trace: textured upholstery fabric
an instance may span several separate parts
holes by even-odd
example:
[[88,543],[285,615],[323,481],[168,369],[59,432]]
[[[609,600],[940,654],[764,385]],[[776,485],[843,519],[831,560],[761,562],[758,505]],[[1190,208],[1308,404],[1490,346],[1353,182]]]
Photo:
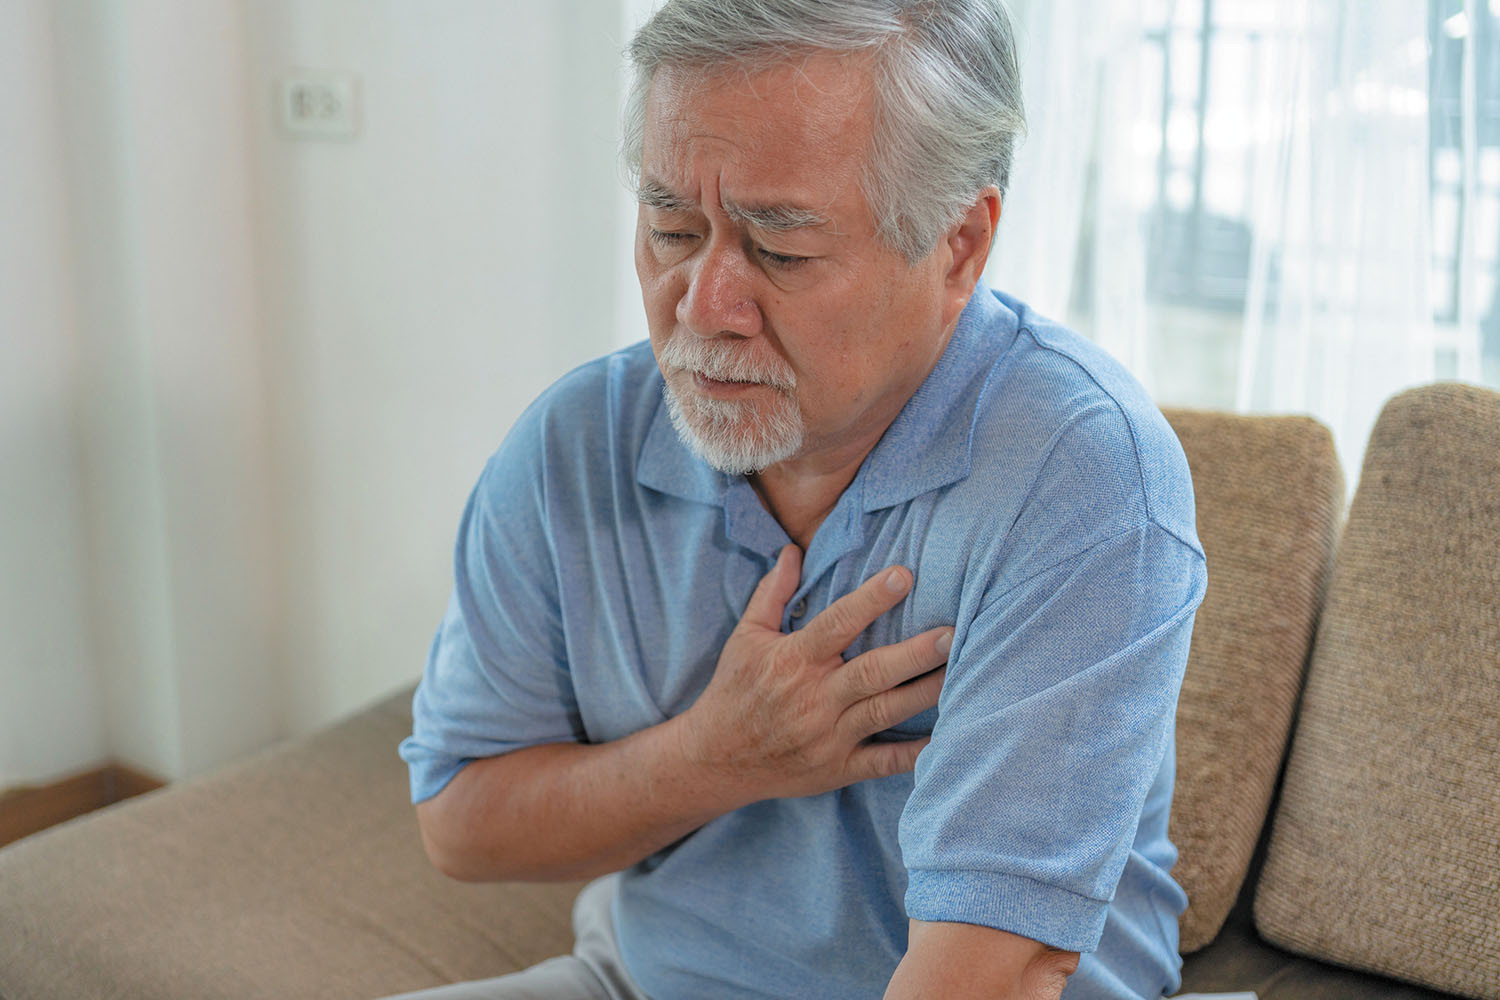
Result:
[[425,860],[407,794],[406,771],[394,749],[410,728],[409,691],[310,740],[290,745],[206,780],[161,790],[0,850],[0,996],[8,1000],[164,1000],[171,997],[198,1000],[352,1000],[511,971],[571,948],[570,903],[579,885],[463,886],[438,875]]
[[1469,386],[1442,384],[1402,393],[1388,403],[1374,430],[1330,587],[1255,912],[1257,926],[1269,939],[1295,951],[1476,997],[1500,998],[1500,394]]
[[1208,559],[1208,589],[1198,613],[1177,715],[1178,770],[1170,833],[1181,854],[1173,874],[1190,899],[1180,924],[1182,952],[1192,952],[1212,940],[1235,902],[1263,825],[1283,757],[1313,635],[1343,501],[1342,476],[1329,431],[1314,420],[1297,417],[1266,418],[1168,409],[1166,413],[1187,454],[1195,486],[1199,535]]
[[1182,993],[1254,992],[1260,1000],[1447,1000],[1451,995],[1367,973],[1360,973],[1309,958],[1293,955],[1260,940],[1253,926],[1251,905],[1267,838],[1263,839],[1240,896],[1214,943],[1184,958]]

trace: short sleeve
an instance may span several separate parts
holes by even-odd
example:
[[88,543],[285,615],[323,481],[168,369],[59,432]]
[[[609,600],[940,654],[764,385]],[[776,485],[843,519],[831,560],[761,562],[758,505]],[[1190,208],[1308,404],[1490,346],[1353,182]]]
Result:
[[1199,549],[1148,520],[1121,530],[987,598],[953,649],[932,740],[917,762],[914,790],[900,820],[900,842],[908,872],[907,913],[913,919],[972,923],[1011,931],[1069,951],[1089,952],[1096,948],[1147,799],[1172,741],[1175,711],[1194,615],[1207,581]]
[[557,576],[548,540],[545,462],[535,411],[523,416],[484,471],[466,506],[455,550],[453,590],[413,703],[413,734],[401,744],[400,753],[409,766],[413,802],[420,802],[439,793],[467,762],[538,744],[582,739],[582,728],[567,662],[558,603]]

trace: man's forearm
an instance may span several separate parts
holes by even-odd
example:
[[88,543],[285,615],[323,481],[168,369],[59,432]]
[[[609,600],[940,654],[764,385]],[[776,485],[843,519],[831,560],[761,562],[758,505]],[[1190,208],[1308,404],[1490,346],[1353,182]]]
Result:
[[885,993],[885,1000],[925,1000],[932,997],[947,1000],[1058,1000],[1069,975],[1077,968],[1078,953],[1058,951],[1025,937],[992,928],[968,924],[912,920],[908,949]]
[[669,845],[719,815],[746,803],[736,797],[743,793],[700,768],[693,767],[681,751],[676,719],[601,746],[564,743],[535,746],[468,764],[440,794],[416,807],[425,847],[433,863],[448,876],[468,881],[530,880],[543,881],[590,877],[624,868]]
[[816,794],[865,780],[910,771],[927,740],[871,742],[870,737],[936,704],[952,629],[932,629],[904,641],[864,652],[845,664],[841,654],[863,629],[905,597],[913,581],[908,570],[884,570],[789,635],[778,631],[783,609],[799,578],[800,553],[789,545],[752,596],[741,621],[726,644],[706,690],[685,713],[611,743],[592,745],[561,743],[535,746],[468,764],[438,795],[417,807],[427,853],[441,871],[464,880],[549,880],[585,877],[622,869],[673,843],[718,816],[762,799]]

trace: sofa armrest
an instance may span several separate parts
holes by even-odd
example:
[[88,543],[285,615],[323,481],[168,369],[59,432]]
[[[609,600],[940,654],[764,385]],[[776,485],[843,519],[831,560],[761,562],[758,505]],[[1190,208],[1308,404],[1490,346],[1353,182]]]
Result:
[[570,903],[580,884],[467,886],[449,881],[432,869],[423,853],[396,744],[410,729],[408,690],[332,728],[201,780],[165,788],[0,849],[0,997],[34,1000],[164,1000],[365,998],[512,971],[571,948]]

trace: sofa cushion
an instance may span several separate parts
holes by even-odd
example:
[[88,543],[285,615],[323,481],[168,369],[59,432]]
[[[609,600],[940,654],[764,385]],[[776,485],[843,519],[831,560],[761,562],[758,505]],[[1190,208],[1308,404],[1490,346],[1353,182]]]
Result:
[[1252,899],[1264,858],[1267,835],[1263,836],[1240,896],[1219,934],[1211,944],[1184,958],[1181,993],[1254,993],[1259,1000],[1452,1000],[1454,995],[1288,953],[1262,940],[1253,928]]
[[1256,417],[1168,409],[1166,413],[1187,455],[1195,487],[1199,535],[1207,556],[1208,587],[1196,620],[1177,716],[1178,771],[1170,833],[1181,854],[1173,873],[1190,898],[1180,926],[1182,952],[1190,952],[1212,941],[1236,899],[1262,829],[1284,753],[1312,639],[1343,502],[1342,476],[1329,431],[1316,421],[1301,417]]
[[503,974],[571,948],[570,903],[579,885],[465,886],[438,875],[425,859],[407,794],[406,772],[395,745],[410,729],[408,691],[340,725],[203,780],[165,789],[0,849],[0,997],[33,1000],[151,1000],[366,999],[451,981]]
[[1405,392],[1388,402],[1373,431],[1325,606],[1255,911],[1257,926],[1269,939],[1291,950],[1475,997],[1500,997],[1500,394],[1454,383]]

